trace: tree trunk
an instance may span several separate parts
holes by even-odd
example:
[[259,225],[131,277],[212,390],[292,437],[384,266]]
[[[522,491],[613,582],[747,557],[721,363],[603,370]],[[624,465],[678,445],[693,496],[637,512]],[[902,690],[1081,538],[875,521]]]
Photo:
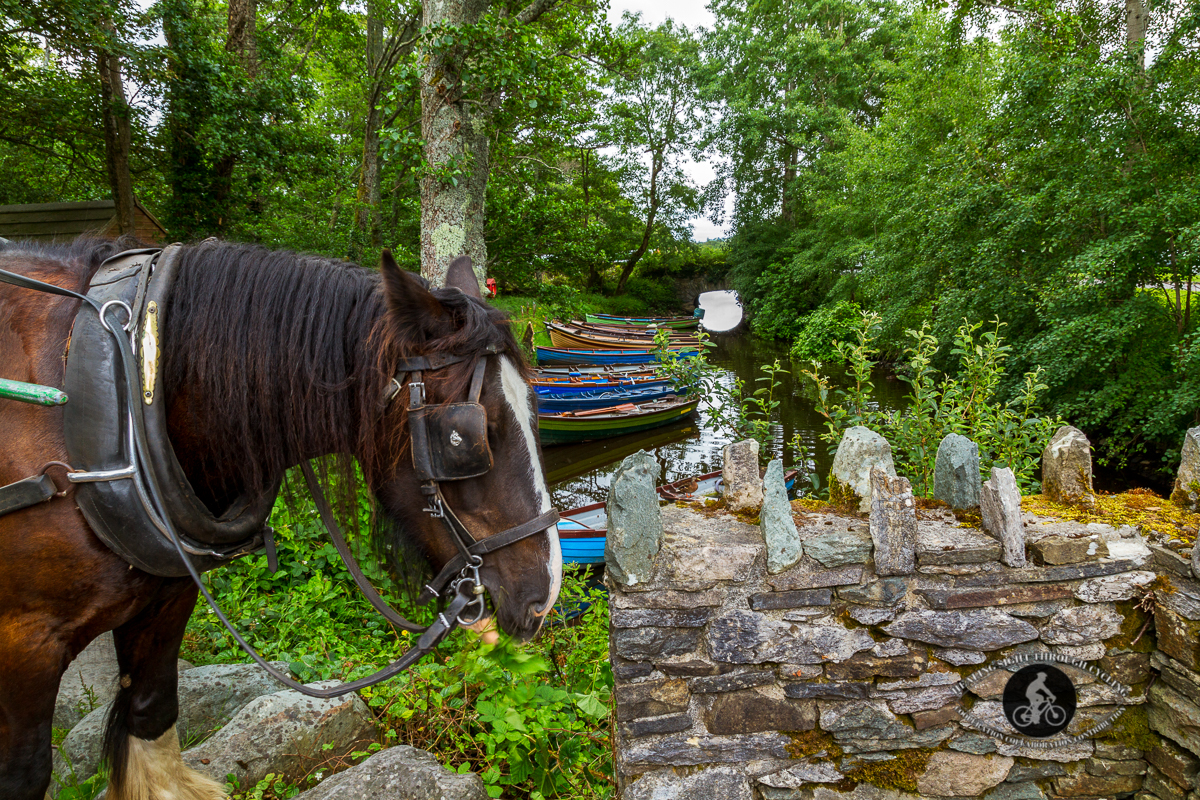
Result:
[[[106,164],[115,210],[115,217],[120,235],[135,233],[135,203],[129,164],[131,144],[130,110],[124,91],[119,58],[104,48],[96,51],[96,59],[100,80]],[[112,33],[111,26],[106,26]]]
[[256,25],[257,0],[228,0],[228,17],[226,51],[238,54],[240,62],[250,77],[255,77],[257,68],[257,48]]
[[[422,60],[421,91],[421,123],[427,169],[420,182],[421,216],[420,258],[422,275],[435,286],[444,285],[447,266],[455,257],[466,254],[471,259],[481,283],[485,279],[486,247],[484,236],[484,208],[490,156],[488,129],[490,115],[479,102],[465,103],[461,84],[462,54],[454,50],[426,50]],[[426,31],[445,26],[476,25],[487,10],[490,0],[437,0],[424,3],[423,25]]]
[[366,54],[368,78],[367,93],[367,114],[365,123],[363,157],[357,196],[358,203],[355,214],[355,227],[366,236],[375,248],[383,245],[379,215],[381,199],[380,176],[380,103],[385,73],[383,58],[383,23],[378,2],[372,0],[368,5]]
[[660,204],[658,184],[658,178],[662,165],[662,153],[655,151],[652,156],[652,167],[649,194],[649,206],[647,219],[641,243],[638,248],[631,256],[623,267],[616,289],[618,295],[624,293],[626,284],[637,264],[647,251],[652,234],[657,211]]
[[[442,50],[430,48],[426,37],[421,60],[421,123],[426,168],[420,182],[421,218],[420,251],[421,274],[435,286],[444,285],[447,265],[460,254],[469,256],[482,286],[486,276],[485,205],[490,159],[489,125],[498,97],[468,98],[463,96],[462,75],[465,53],[457,48]],[[479,23],[493,0],[430,0],[423,5],[423,28],[427,35],[446,26],[471,26]],[[560,0],[533,0],[513,18],[522,25],[530,25]]]
[[[581,147],[581,158],[582,186],[584,198],[584,227],[586,231],[590,226],[590,181],[588,166],[589,150]],[[594,259],[588,264],[588,273],[585,286],[588,290],[603,291],[603,277],[600,271],[600,267]]]
[[1145,69],[1144,46],[1148,20],[1147,10],[1143,0],[1126,0],[1126,39],[1127,47],[1136,60],[1138,75],[1144,74]]

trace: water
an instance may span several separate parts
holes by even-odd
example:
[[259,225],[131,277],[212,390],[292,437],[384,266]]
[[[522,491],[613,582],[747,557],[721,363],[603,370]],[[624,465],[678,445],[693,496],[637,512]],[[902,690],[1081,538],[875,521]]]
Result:
[[[544,455],[555,507],[564,510],[607,499],[610,477],[624,458],[642,448],[653,454],[664,470],[660,482],[668,482],[721,469],[723,447],[735,440],[730,431],[719,427],[712,419],[712,405],[703,401],[696,416],[659,429],[590,443],[545,448]],[[798,432],[810,456],[807,466],[825,479],[833,460],[829,444],[818,437],[827,431],[824,418],[815,410],[814,396],[805,379],[787,373],[781,376],[775,399],[782,401],[772,421],[769,448],[772,458],[783,457],[785,468],[794,465],[796,457],[788,443]],[[754,338],[741,329],[711,337],[718,347],[709,354],[710,361],[722,369],[721,381],[730,388],[736,376],[751,386],[762,374],[760,366],[778,360],[791,373],[786,344]],[[882,410],[892,410],[901,406],[908,386],[881,373],[873,377],[876,398]],[[727,302],[717,318],[704,302],[706,325],[723,325],[733,311]]]

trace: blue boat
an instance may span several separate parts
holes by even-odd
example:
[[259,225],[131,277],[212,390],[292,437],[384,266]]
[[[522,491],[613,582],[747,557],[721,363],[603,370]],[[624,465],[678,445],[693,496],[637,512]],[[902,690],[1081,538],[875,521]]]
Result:
[[[579,350],[538,346],[536,347],[538,363],[585,364],[607,365],[612,364],[645,364],[654,363],[657,357],[654,350],[633,350],[629,351],[611,350]],[[674,351],[677,357],[690,357],[698,354],[697,350]]]
[[546,394],[538,393],[537,405],[539,413],[598,409],[626,403],[636,404],[661,400],[674,397],[676,393],[674,388],[668,385],[656,387],[636,387],[587,391],[553,392]]
[[662,390],[672,388],[673,382],[667,379],[656,379],[633,382],[623,380],[615,381],[581,381],[577,383],[534,384],[535,391],[539,397],[562,397],[574,395],[609,391],[622,393],[646,389]]

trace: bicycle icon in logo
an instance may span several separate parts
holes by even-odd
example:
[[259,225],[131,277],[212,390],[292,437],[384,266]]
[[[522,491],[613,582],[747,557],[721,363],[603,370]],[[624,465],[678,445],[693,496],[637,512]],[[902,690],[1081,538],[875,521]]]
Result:
[[1043,723],[1048,726],[1057,727],[1064,726],[1068,720],[1067,710],[1055,703],[1057,696],[1046,687],[1048,672],[1038,671],[1036,677],[1025,689],[1025,695],[1030,704],[1016,707],[1012,713],[1014,726],[1020,729],[1027,729]]
[[1076,712],[1077,698],[1075,687],[1061,669],[1043,662],[1030,664],[1012,675],[1005,688],[1003,702],[1005,716],[1017,731],[1024,735],[1039,738],[1053,736],[1066,728]]

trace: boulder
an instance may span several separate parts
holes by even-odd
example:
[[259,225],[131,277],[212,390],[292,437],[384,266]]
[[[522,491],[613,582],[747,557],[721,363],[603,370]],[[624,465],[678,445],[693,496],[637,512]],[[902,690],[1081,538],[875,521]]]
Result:
[[[280,686],[255,664],[235,664],[231,665],[213,665],[189,669],[180,674],[178,681],[179,715],[177,726],[181,746],[185,747],[204,738],[223,725],[252,699],[277,692]],[[53,770],[61,779],[72,774],[78,780],[85,780],[98,772],[105,724],[111,703],[110,699],[75,725],[54,754]],[[286,671],[287,662],[270,662],[278,669]],[[58,786],[54,783],[51,792],[57,797]]]
[[1001,562],[1011,567],[1026,567],[1025,536],[1021,516],[1021,495],[1012,470],[1006,467],[993,467],[988,481],[982,484],[980,498],[982,524],[985,531],[1000,541],[1002,546]]
[[722,471],[723,493],[728,508],[735,512],[753,512],[758,510],[764,501],[763,487],[759,471],[759,443],[751,438],[725,446],[723,450],[723,467]]
[[52,723],[55,728],[70,729],[96,708],[107,704],[116,696],[118,673],[117,659],[112,631],[102,634],[90,643],[70,664],[61,679]]
[[614,473],[607,506],[608,526],[605,548],[605,562],[608,572],[618,583],[630,586],[650,581],[653,577],[655,561],[663,543],[663,525],[655,486],[661,470],[656,460],[644,451],[639,451],[624,460]]
[[798,624],[773,620],[761,613],[742,609],[732,609],[713,620],[709,627],[708,642],[711,657],[718,662],[748,664],[770,662],[782,662],[792,664],[814,664],[845,661],[858,652],[871,649],[876,643],[864,630],[850,630],[839,624],[824,624],[818,623]]
[[[242,664],[218,664],[193,668],[181,674],[178,682],[179,704],[178,730],[181,743],[186,749],[190,742],[200,741],[223,726],[247,704],[256,698],[278,692],[282,687],[255,663]],[[271,662],[272,666],[284,673],[288,671],[287,662]]]
[[[113,635],[110,631],[102,634],[95,639],[69,664],[60,681],[52,724],[54,728],[70,729],[93,710],[110,702],[117,694],[118,667]],[[189,663],[180,659],[177,664],[180,672],[192,667]]]
[[762,484],[763,499],[760,517],[760,522],[766,544],[768,572],[776,574],[796,564],[804,554],[788,498],[781,460],[776,459],[769,462]]
[[896,477],[890,445],[883,436],[863,426],[855,426],[844,432],[832,464],[830,486],[831,495],[835,500],[842,496],[849,500],[845,493],[852,493],[858,500],[858,510],[863,513],[870,512],[871,484],[871,471],[877,467],[890,477]]
[[[328,699],[312,698],[291,689],[255,699],[239,711],[227,725],[203,743],[182,754],[185,764],[218,780],[224,780],[226,775],[233,774],[242,788],[252,787],[270,772],[294,782],[327,761],[344,757],[356,750],[364,750],[376,737],[373,717],[363,700],[354,694]],[[333,686],[335,681],[312,684],[317,687]]]
[[882,576],[912,574],[916,566],[917,524],[915,504],[910,483],[907,479],[888,474],[877,466],[870,472],[870,533],[874,547],[876,573]]
[[1170,500],[1190,509],[1200,511],[1200,425],[1187,431],[1181,453],[1181,462]]
[[485,800],[488,796],[478,775],[471,773],[455,773],[441,766],[432,754],[412,747],[400,745],[381,751],[348,770],[326,778],[316,787],[297,795],[296,800],[361,800],[366,797],[375,800]]
[[1094,504],[1090,442],[1083,432],[1071,426],[1061,426],[1043,452],[1042,477],[1042,491],[1047,498],[1055,502],[1090,505]]
[[934,497],[945,502],[954,509],[972,509],[980,506],[980,473],[978,445],[966,437],[952,432],[944,437],[938,448],[935,461],[934,488]]

